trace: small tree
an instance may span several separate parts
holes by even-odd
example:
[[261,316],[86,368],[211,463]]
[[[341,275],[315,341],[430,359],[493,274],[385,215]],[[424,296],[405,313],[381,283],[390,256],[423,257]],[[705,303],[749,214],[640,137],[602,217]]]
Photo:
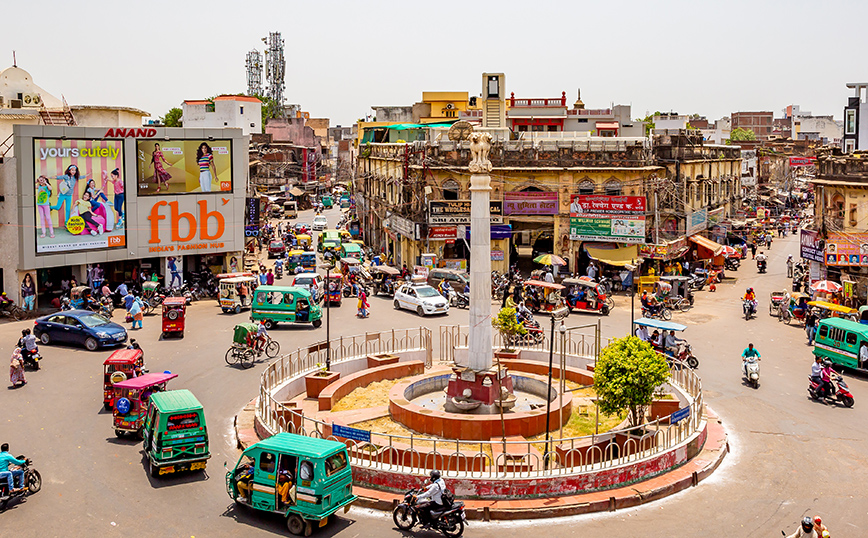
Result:
[[599,402],[600,410],[607,414],[617,414],[624,410],[629,410],[631,424],[637,426],[643,422],[645,407],[650,404],[659,386],[669,378],[669,369],[665,358],[654,351],[650,344],[634,336],[627,336],[613,341],[603,349],[594,367],[594,386]]
[[499,312],[496,318],[492,319],[492,325],[500,334],[506,347],[506,351],[513,351],[512,346],[514,345],[516,336],[525,335],[527,331],[524,326],[517,321],[516,310],[513,308],[502,308]]
[[730,145],[732,142],[747,141],[752,141],[756,140],[756,135],[752,130],[739,127],[731,131],[729,139],[725,142]]
[[169,110],[165,115],[160,118],[161,123],[168,127],[182,127],[182,118],[183,112],[181,108],[176,107]]

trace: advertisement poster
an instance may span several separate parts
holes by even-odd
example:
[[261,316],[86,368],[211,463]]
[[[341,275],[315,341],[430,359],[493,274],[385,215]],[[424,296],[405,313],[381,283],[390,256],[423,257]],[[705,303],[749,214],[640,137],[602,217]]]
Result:
[[184,284],[183,273],[183,256],[170,256],[165,258],[164,285],[168,288],[180,287]]
[[822,246],[820,243],[818,232],[810,230],[801,229],[800,242],[800,257],[811,261],[822,262],[824,261],[824,254]]
[[868,266],[868,234],[848,234],[845,236],[833,233],[828,236],[825,246],[825,261],[827,266]]
[[508,192],[504,194],[503,208],[506,215],[554,215],[558,213],[558,196],[557,192]]
[[644,243],[645,235],[645,198],[636,196],[572,195],[570,207],[570,239],[586,241],[611,241],[625,243]]
[[260,202],[258,198],[249,197],[245,199],[245,237],[255,237],[259,235],[260,221]]
[[689,213],[687,217],[686,224],[687,228],[686,235],[690,236],[706,229],[708,222],[708,217],[707,210],[703,208],[703,209]]
[[218,192],[232,192],[231,140],[138,140],[137,145],[137,191],[139,196]]
[[119,140],[84,140],[34,139],[35,210],[36,214],[36,254],[42,254],[125,247],[126,243],[124,220],[125,212],[125,187],[123,173],[123,142]]

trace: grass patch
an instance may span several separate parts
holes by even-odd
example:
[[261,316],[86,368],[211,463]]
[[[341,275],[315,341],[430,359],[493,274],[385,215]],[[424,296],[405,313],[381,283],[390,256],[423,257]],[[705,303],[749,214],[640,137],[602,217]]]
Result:
[[393,386],[401,380],[399,379],[374,382],[366,386],[355,389],[345,397],[338,401],[336,405],[330,410],[334,412],[359,409],[365,409],[374,407],[387,406],[389,403],[388,395]]

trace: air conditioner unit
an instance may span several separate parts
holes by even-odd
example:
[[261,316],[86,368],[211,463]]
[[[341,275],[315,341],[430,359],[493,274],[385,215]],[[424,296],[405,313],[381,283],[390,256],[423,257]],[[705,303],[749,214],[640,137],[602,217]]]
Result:
[[36,93],[23,93],[21,99],[23,107],[40,107],[42,104],[41,97]]
[[10,101],[10,108],[17,109],[15,108],[19,109],[22,108],[22,100],[20,99],[13,99],[11,100]]

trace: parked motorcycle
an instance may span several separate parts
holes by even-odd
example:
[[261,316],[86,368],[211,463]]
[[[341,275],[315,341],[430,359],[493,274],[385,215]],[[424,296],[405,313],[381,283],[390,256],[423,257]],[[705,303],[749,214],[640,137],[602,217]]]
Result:
[[707,277],[704,275],[692,274],[688,283],[688,285],[691,291],[699,291],[703,289],[707,282]]
[[754,301],[746,300],[743,299],[743,309],[745,320],[749,320],[751,316],[756,315],[756,305]]
[[[431,528],[441,532],[446,538],[459,538],[463,534],[466,518],[463,501],[456,501],[446,504],[446,497],[444,494],[444,508],[430,511]],[[393,521],[398,528],[403,531],[410,531],[419,521],[419,508],[417,508],[417,497],[419,490],[413,489],[405,493],[404,501],[396,506],[393,511]]]
[[744,362],[743,371],[745,378],[755,389],[758,388],[758,382],[760,374],[760,369],[759,362],[756,357],[752,357]]
[[13,302],[5,302],[0,308],[0,315],[7,316],[12,318],[16,321],[20,321],[26,314],[23,309]]
[[740,259],[732,257],[734,258],[725,258],[724,262],[724,266],[725,270],[730,270],[735,271],[739,269],[740,263]]
[[5,480],[0,481],[0,511],[4,511],[7,507],[8,503],[16,499],[20,499],[36,493],[41,489],[42,481],[40,473],[35,469],[31,467],[32,461],[21,455],[16,459],[25,460],[25,464],[20,467],[24,473],[22,479],[23,484],[16,484],[26,487],[26,490],[13,493],[9,492],[7,481]]
[[809,376],[809,382],[808,393],[813,400],[830,400],[833,402],[840,402],[844,407],[851,408],[854,404],[854,398],[847,384],[839,374],[832,377],[832,384],[834,393],[828,393],[821,395],[822,382],[819,383]]

